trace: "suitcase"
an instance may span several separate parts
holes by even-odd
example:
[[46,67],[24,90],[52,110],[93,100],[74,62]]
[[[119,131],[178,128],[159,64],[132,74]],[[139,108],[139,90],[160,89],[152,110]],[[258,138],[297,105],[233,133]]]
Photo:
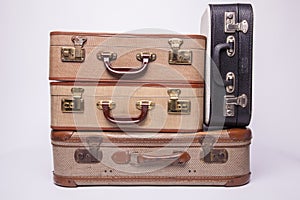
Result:
[[201,32],[207,36],[207,55],[205,71],[205,80],[206,84],[205,93],[205,115],[204,120],[206,128],[225,127],[245,127],[250,123],[252,99],[252,56],[253,34],[253,12],[250,4],[222,4],[220,5],[210,5],[202,18]]
[[120,34],[98,33],[66,32],[51,32],[50,37],[50,80],[69,81],[114,81],[118,80],[140,82],[179,82],[202,83],[203,81],[205,48],[206,37],[199,35],[152,34]]
[[51,85],[51,128],[55,130],[80,130],[139,131],[162,132],[196,132],[202,130],[203,118],[203,102],[204,84],[196,84],[136,83],[114,83],[72,82],[53,82]]
[[168,134],[158,133],[154,134],[148,133],[101,132],[59,131],[52,131],[51,137],[52,139],[54,166],[54,181],[57,185],[69,187],[73,187],[87,185],[205,185],[238,186],[248,183],[250,177],[249,160],[249,152],[251,137],[251,131],[248,129],[230,129],[225,130],[191,133],[176,133]]

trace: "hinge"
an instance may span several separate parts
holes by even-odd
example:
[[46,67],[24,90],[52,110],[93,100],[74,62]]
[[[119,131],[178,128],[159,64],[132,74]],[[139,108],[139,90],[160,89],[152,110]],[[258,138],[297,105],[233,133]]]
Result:
[[191,101],[189,100],[179,100],[179,95],[181,94],[181,90],[179,89],[170,89],[167,91],[170,98],[168,102],[168,113],[171,114],[190,114],[191,108]]
[[236,23],[236,13],[234,12],[225,12],[224,19],[224,28],[225,33],[233,33],[237,31],[240,31],[244,33],[247,33],[249,26],[247,21],[245,20],[239,23]]
[[245,108],[247,105],[248,99],[246,94],[239,95],[241,96],[236,97],[233,95],[225,95],[224,98],[224,116],[227,117],[233,117],[235,114],[235,106],[242,106],[240,107]]
[[86,163],[84,164],[93,163],[99,163],[102,159],[103,156],[102,151],[99,151],[100,145],[102,142],[102,138],[100,137],[89,137],[91,138],[87,138],[86,141],[88,147],[85,149],[77,149],[74,154],[74,158],[77,163]]
[[62,47],[61,50],[61,58],[62,62],[83,62],[85,58],[85,49],[82,48],[87,39],[86,37],[78,36],[73,36],[71,39],[74,44],[74,47]]
[[178,38],[173,38],[168,41],[168,42],[171,47],[171,49],[173,50],[169,51],[169,64],[176,65],[191,65],[192,63],[192,51],[190,50],[184,50],[180,49],[180,47],[183,43],[183,40]]
[[61,109],[63,113],[82,112],[84,111],[84,100],[82,99],[82,95],[84,91],[84,89],[82,88],[72,88],[71,91],[73,95],[73,99],[62,99],[61,104]]

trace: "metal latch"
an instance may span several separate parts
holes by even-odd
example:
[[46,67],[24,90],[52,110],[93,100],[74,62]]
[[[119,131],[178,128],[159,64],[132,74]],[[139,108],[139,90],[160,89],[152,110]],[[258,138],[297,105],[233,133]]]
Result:
[[231,117],[235,115],[235,106],[242,106],[240,107],[245,108],[247,105],[248,99],[246,94],[239,95],[241,96],[236,97],[233,95],[225,95],[224,98],[224,116],[227,117]]
[[239,23],[236,23],[236,17],[235,12],[225,12],[224,21],[224,28],[225,33],[234,33],[236,31],[242,31],[243,33],[247,33],[249,26],[247,21],[245,20]]
[[191,110],[191,101],[189,100],[179,100],[179,95],[181,94],[181,90],[179,89],[169,89],[167,92],[170,97],[169,101],[168,102],[168,113],[171,114],[190,114]]
[[102,138],[100,137],[91,137],[86,139],[87,145],[88,145],[88,149],[77,149],[74,154],[74,158],[77,163],[99,163],[102,159],[103,156],[102,151],[99,151],[100,145],[102,142]]
[[85,58],[85,49],[82,48],[87,39],[86,37],[78,36],[73,36],[71,39],[74,44],[74,47],[62,47],[61,50],[61,60],[64,62],[83,62]]
[[168,41],[168,42],[170,45],[172,50],[170,51],[169,52],[169,64],[178,65],[191,65],[192,63],[192,51],[190,50],[184,50],[180,49],[180,47],[183,43],[183,40],[178,38],[173,38]]
[[206,163],[226,163],[228,159],[228,153],[226,149],[211,149],[209,153],[208,153],[204,156],[203,161]]
[[202,147],[202,151],[200,151],[200,159],[204,161],[206,163],[226,163],[228,160],[228,152],[226,149],[218,148],[214,148],[215,143],[217,142],[217,138],[212,136],[208,136],[208,135],[204,137],[206,138],[201,138],[199,141]]
[[73,99],[62,99],[61,104],[61,109],[63,113],[82,112],[84,111],[84,100],[82,99],[82,95],[84,91],[84,89],[82,88],[72,88],[71,91],[73,95]]

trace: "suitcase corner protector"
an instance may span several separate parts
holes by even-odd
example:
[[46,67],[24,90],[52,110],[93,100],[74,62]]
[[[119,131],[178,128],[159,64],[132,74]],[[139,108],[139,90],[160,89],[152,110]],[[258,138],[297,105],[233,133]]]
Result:
[[249,183],[250,181],[250,177],[251,173],[248,173],[248,174],[236,177],[231,178],[233,179],[228,180],[226,184],[225,183],[225,187],[236,187],[245,185]]
[[78,186],[75,181],[71,178],[69,177],[65,177],[57,175],[53,172],[53,179],[55,184],[59,186],[66,187],[76,187]]

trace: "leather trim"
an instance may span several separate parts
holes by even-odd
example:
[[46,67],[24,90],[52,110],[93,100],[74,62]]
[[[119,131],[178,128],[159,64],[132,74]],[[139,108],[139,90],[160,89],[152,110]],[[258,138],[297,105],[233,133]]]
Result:
[[[115,143],[130,144],[134,143],[141,144],[157,144],[158,147],[161,143],[163,144],[171,142],[180,144],[181,143],[190,142],[192,137],[194,143],[199,143],[199,140],[203,139],[209,132],[187,133],[180,137],[177,136],[174,140],[174,135],[170,134],[163,134],[167,132],[161,134],[154,138],[152,137],[149,138],[145,137],[142,138],[130,137],[125,133],[121,132],[109,132],[103,132],[109,140],[111,142]],[[234,142],[245,142],[250,141],[252,137],[250,129],[230,129],[219,134],[221,134],[217,142],[219,143]],[[68,139],[68,143],[82,143],[82,138],[77,137],[73,137]],[[61,135],[62,138],[64,138],[64,134],[68,134],[68,131],[52,131],[52,135]],[[222,137],[222,134],[226,134],[227,137]],[[55,141],[67,141],[65,140],[52,140]],[[137,134],[139,132],[135,131]],[[133,146],[138,146],[137,144]]]
[[[139,130],[135,128],[127,128],[125,129],[124,127],[121,129],[117,127],[101,128],[102,127],[97,128],[93,127],[67,127],[55,126],[51,126],[52,129],[58,131],[65,131],[69,130],[74,131],[80,130],[81,131],[87,130],[88,131],[104,131],[119,132],[123,131],[138,132],[150,132],[169,133],[179,133],[177,132],[184,133],[191,133],[191,130],[175,129],[160,129],[162,130],[156,129],[141,129]],[[192,131],[194,132],[198,132],[202,130],[200,129],[196,130]]]
[[[84,181],[89,182],[91,186],[95,182],[103,182],[103,184],[96,184],[99,185],[108,185],[110,186],[125,185],[124,182],[126,185],[145,185],[152,186],[158,185],[156,186],[168,185],[172,186],[174,185],[181,186],[194,185],[198,184],[189,184],[190,181],[195,181],[204,182],[211,186],[216,185],[217,182],[227,182],[222,186],[230,187],[237,186],[241,186],[249,183],[250,179],[250,175],[251,173],[239,176],[227,177],[228,176],[220,177],[215,176],[199,177],[157,177],[149,176],[137,177],[133,176],[123,177],[74,177],[60,176],[53,173],[54,183],[60,186],[69,187],[75,187],[79,186],[76,182]],[[144,184],[140,184],[140,182],[146,183]],[[199,186],[201,185],[199,182]]]
[[206,37],[203,35],[187,34],[189,35],[181,34],[183,35],[179,34],[137,34],[111,33],[104,33],[86,32],[68,32],[52,31],[54,32],[50,32],[50,36],[55,35],[75,35],[86,36],[90,36],[109,37],[115,36],[130,37],[147,37],[152,36],[150,37],[165,38],[175,37],[180,38],[184,38],[189,39],[187,38],[198,39],[204,39],[206,42]]
[[186,83],[174,83],[174,84],[169,82],[167,83],[160,83],[158,82],[154,83],[144,82],[146,83],[141,82],[142,83],[137,82],[123,82],[117,81],[113,82],[103,82],[99,83],[91,82],[80,82],[82,83],[75,82],[69,81],[71,82],[51,82],[50,85],[69,86],[116,86],[117,84],[123,86],[140,86],[142,84],[143,87],[181,87],[183,88],[187,87],[198,88],[203,88],[204,86],[204,82],[198,83],[192,83],[188,84]]
[[54,141],[66,141],[70,139],[74,133],[73,131],[51,131],[51,140]]

